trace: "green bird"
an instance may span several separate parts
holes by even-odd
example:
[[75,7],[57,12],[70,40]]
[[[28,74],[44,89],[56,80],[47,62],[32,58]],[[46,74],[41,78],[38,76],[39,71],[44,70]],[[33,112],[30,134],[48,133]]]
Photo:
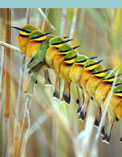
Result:
[[32,55],[32,57],[27,65],[27,67],[29,70],[30,68],[29,73],[34,71],[35,69],[39,69],[41,65],[41,64],[45,63],[45,57],[47,48],[48,50],[49,44],[49,40],[54,36],[46,36],[51,33],[49,32],[44,33],[40,31],[33,31],[30,35],[28,45],[27,43],[26,49],[26,53],[31,53]]

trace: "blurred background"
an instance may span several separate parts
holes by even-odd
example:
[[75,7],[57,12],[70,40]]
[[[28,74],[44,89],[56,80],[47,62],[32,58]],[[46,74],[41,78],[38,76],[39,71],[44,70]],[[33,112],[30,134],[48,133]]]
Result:
[[[39,77],[39,83],[34,89],[34,93],[32,99],[30,113],[30,124],[29,135],[25,147],[25,156],[32,157],[72,157],[77,156],[77,150],[76,143],[74,142],[79,133],[84,129],[85,122],[82,122],[78,120],[79,115],[76,114],[77,108],[76,103],[75,105],[67,104],[63,102],[55,100],[57,103],[53,104],[52,97],[53,86],[45,85],[44,84],[43,70],[42,70]],[[76,21],[75,26],[73,30],[73,45],[80,45],[78,52],[82,54],[86,55],[90,57],[94,56],[98,56],[99,59],[103,59],[103,65],[107,68],[118,68],[121,74],[122,70],[122,26],[122,9],[115,9],[111,8],[107,9],[82,9],[78,8],[76,15],[75,13]],[[11,77],[12,78],[11,85],[11,103],[10,124],[9,131],[11,136],[10,145],[10,151],[11,157],[14,150],[13,146],[15,113],[18,97],[18,93],[20,73],[21,65],[22,65],[23,55],[19,53],[12,50]],[[51,31],[55,35],[61,35],[62,20],[64,20],[63,36],[70,36],[72,24],[74,16],[74,9],[71,8],[65,9],[52,8],[48,10],[48,15],[47,17],[50,23],[50,24],[47,23],[45,31]],[[109,145],[101,142],[101,138],[99,141],[99,157],[122,157],[122,145],[120,142],[120,133],[122,130],[120,127],[122,123],[118,122],[115,122],[112,133],[111,141]],[[27,9],[11,9],[11,26],[23,27],[26,23]],[[41,29],[44,18],[38,9],[34,8],[36,9],[31,9],[30,18],[30,24],[36,25]],[[23,85],[22,89],[23,91],[21,99],[21,109],[19,113],[19,123],[21,127],[22,121],[23,111],[24,105],[25,95],[24,91],[26,90],[28,81],[30,77],[27,73],[25,69]],[[5,23],[5,9],[0,9],[0,41],[4,41]],[[2,111],[4,100],[4,96],[2,96],[0,102],[1,103],[0,110],[1,114],[0,115],[1,118],[0,123],[0,151],[2,154],[2,145],[3,141],[2,128]],[[19,33],[17,30],[11,29],[11,44],[17,47],[16,37]],[[98,129],[94,128],[93,140],[97,130]],[[54,31],[50,26],[51,23],[55,28]],[[0,53],[3,49],[0,45]],[[52,81],[56,79],[52,75]],[[41,10],[45,13],[46,8]],[[0,54],[0,60],[1,58],[1,52]]]

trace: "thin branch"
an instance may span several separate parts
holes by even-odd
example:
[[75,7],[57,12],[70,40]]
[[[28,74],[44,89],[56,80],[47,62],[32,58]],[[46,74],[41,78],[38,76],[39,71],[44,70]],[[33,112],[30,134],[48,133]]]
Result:
[[31,10],[31,8],[27,8],[27,19],[26,24],[29,24],[30,22]]
[[44,18],[52,29],[55,31],[56,29],[50,22],[43,12],[40,8],[37,9],[39,12]]
[[67,8],[63,8],[62,11],[61,25],[60,34],[62,37],[64,34],[64,29],[66,20]]
[[0,46],[4,46],[5,47],[13,50],[21,53],[20,49],[10,44],[6,43],[2,41],[0,41]]
[[69,37],[70,39],[74,37],[73,36],[75,29],[76,22],[78,10],[78,8],[74,8],[73,18],[71,27],[70,32],[70,36]]
[[[42,27],[42,31],[45,32],[47,22],[45,18],[43,21]],[[47,16],[48,18],[49,8],[46,8],[45,14],[46,18]]]

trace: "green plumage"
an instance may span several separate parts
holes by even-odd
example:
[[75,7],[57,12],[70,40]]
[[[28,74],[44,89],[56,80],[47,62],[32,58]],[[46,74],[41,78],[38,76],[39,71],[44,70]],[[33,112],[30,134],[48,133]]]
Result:
[[60,36],[55,36],[57,37],[53,37],[49,42],[49,45],[56,44],[54,45],[59,44],[60,44],[60,42],[64,41],[64,38]]
[[35,30],[39,30],[37,31],[41,30],[37,27],[30,24],[27,24],[29,25],[24,25],[26,26],[22,27],[22,29],[27,30],[31,32]]
[[84,62],[88,59],[88,57],[84,55],[78,55],[75,62],[77,63]]
[[46,52],[49,46],[49,40],[54,36],[47,36],[46,40],[42,42],[40,47],[37,52],[31,59],[27,65],[27,68],[33,68],[39,64],[40,63],[45,61],[45,58]]
[[66,56],[64,60],[67,60],[73,58],[78,55],[78,52],[75,50],[71,50]]

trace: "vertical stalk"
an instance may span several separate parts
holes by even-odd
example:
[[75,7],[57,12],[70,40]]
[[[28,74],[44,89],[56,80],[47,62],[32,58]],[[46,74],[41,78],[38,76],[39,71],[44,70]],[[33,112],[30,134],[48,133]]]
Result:
[[65,21],[66,21],[67,8],[63,8],[62,11],[61,24],[60,35],[63,36],[64,34]]
[[[72,23],[70,31],[70,35],[69,38],[72,38],[74,33],[76,22],[78,10],[78,8],[74,8],[73,17]],[[71,42],[72,44],[72,41]]]
[[[5,74],[5,93],[4,106],[3,117],[4,115],[3,120],[3,132],[4,136],[3,134],[4,139],[3,154],[4,157],[9,157],[9,138],[10,140],[9,133],[9,121],[10,109],[10,105],[11,89],[11,49],[7,48],[5,48],[4,66]],[[7,8],[5,10],[5,42],[9,43],[10,45],[11,41],[11,9]]]
[[[4,47],[2,47],[1,56],[1,61],[0,65],[1,63],[0,69],[1,67],[0,72],[0,115],[2,113],[2,92],[3,84],[4,76],[3,72],[4,58]],[[0,116],[0,117],[1,117],[2,116]]]
[[[42,27],[42,31],[45,32],[46,27],[47,23],[47,20],[45,18],[43,21]],[[50,8],[46,8],[45,12],[45,16],[48,17],[49,9]]]
[[26,24],[29,24],[30,22],[31,10],[31,8],[27,8],[27,19]]
[[[56,157],[58,156],[58,138],[59,134],[58,125],[59,122],[56,116],[58,115],[54,115],[53,118],[53,141],[52,145],[53,149],[52,148],[53,152],[53,156]],[[63,7],[62,12],[61,24],[60,35],[63,36],[64,35],[65,21],[66,17],[65,19],[67,11],[67,10],[68,9],[64,8]],[[64,89],[64,80],[61,78],[60,77],[58,81],[60,81],[60,85],[59,89],[60,87],[59,91],[60,95],[60,100],[62,98]],[[56,86],[55,87],[56,89]]]
[[[18,96],[16,110],[16,116],[14,126],[14,157],[17,157],[17,153],[19,150],[19,154],[21,149],[22,148],[18,148],[23,144],[21,144],[23,141],[23,136],[24,138],[23,133],[24,135],[23,129],[27,127],[26,126],[25,124],[27,123],[26,119],[23,120],[22,128],[22,131],[21,136],[19,141],[19,134],[20,126],[18,118],[19,120],[19,114],[21,103],[21,99],[23,91],[23,90],[22,86],[23,88],[24,76],[25,66],[26,56],[23,57],[21,68],[20,70],[20,74],[19,84],[18,91]],[[31,8],[27,8],[27,12],[26,19],[27,17],[26,24],[27,24],[31,23],[30,22]]]

